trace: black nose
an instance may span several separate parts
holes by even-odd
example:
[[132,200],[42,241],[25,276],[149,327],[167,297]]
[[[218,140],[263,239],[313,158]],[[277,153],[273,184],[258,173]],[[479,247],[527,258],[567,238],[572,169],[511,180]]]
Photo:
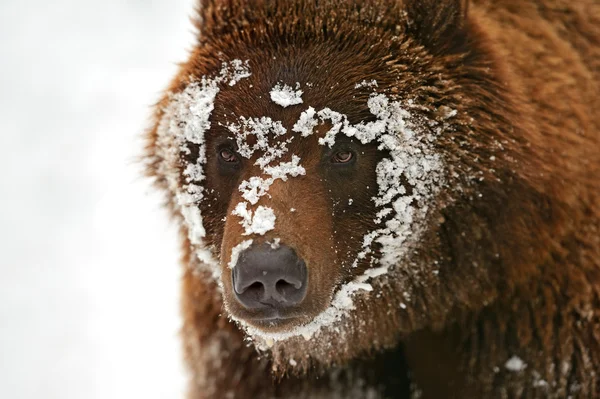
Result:
[[290,307],[298,304],[304,299],[307,289],[307,269],[304,261],[297,256],[294,250],[283,244],[274,249],[269,243],[258,246],[249,248],[241,253],[232,272],[233,283],[236,299],[245,307],[249,309],[257,309],[269,307],[282,308]]

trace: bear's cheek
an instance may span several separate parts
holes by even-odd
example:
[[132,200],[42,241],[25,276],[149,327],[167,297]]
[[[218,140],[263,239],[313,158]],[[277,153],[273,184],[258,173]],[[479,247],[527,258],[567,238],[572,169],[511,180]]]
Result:
[[[269,188],[269,196],[265,196],[256,204],[247,208],[255,213],[259,206],[269,209],[275,216],[274,226],[263,234],[254,232],[250,234],[243,225],[241,217],[232,214],[235,208],[244,199],[234,191],[229,205],[228,216],[224,223],[220,262],[225,306],[228,312],[233,318],[266,331],[279,331],[288,330],[310,321],[330,305],[334,289],[343,277],[341,263],[337,255],[334,235],[332,207],[327,192],[318,176],[307,174],[307,176],[291,178],[287,182],[277,181]],[[302,263],[306,273],[301,301],[295,296],[289,302],[284,298],[259,298],[259,302],[267,303],[265,307],[250,305],[240,296],[239,283],[234,288],[235,268],[245,268],[244,274],[253,273],[258,285],[271,283],[260,279],[263,272],[276,273],[286,268],[285,262],[290,263],[289,256],[281,261],[281,268],[271,264],[278,251],[287,251],[294,255],[291,263]],[[251,251],[253,260],[250,265],[246,260]],[[264,263],[261,263],[261,253],[264,253]],[[266,295],[263,291],[258,296]],[[287,278],[282,276],[283,282]]]

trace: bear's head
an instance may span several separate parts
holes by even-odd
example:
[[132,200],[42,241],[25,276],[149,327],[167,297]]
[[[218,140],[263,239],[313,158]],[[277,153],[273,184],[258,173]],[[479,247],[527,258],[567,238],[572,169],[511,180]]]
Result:
[[[441,328],[448,318],[460,317],[462,309],[479,309],[495,299],[506,281],[516,281],[529,271],[504,267],[526,260],[531,244],[514,223],[526,207],[544,209],[527,182],[527,166],[514,171],[515,161],[536,168],[536,159],[528,153],[518,131],[528,122],[518,120],[502,70],[486,49],[485,39],[470,22],[464,1],[263,1],[206,1],[200,7],[198,44],[159,105],[148,148],[150,172],[167,192],[174,212],[182,217],[188,247],[194,250],[198,278],[208,275],[217,282],[226,314],[243,328],[259,349],[270,349],[276,358],[308,364],[309,359],[329,363],[371,350],[396,345],[400,336],[424,327]],[[536,216],[518,219],[521,224],[535,223]]]

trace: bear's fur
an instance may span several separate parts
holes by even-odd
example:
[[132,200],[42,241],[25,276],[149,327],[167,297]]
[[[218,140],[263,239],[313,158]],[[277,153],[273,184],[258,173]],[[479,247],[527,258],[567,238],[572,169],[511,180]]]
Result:
[[[273,341],[252,330],[292,331],[326,308],[337,290],[372,267],[379,253],[355,267],[343,267],[357,256],[376,210],[370,198],[377,194],[375,167],[384,156],[367,144],[361,165],[350,180],[326,175],[293,177],[289,183],[275,182],[264,201],[277,210],[276,231],[254,239],[266,241],[278,236],[306,259],[313,281],[327,282],[308,293],[304,310],[308,318],[280,328],[252,325],[249,331],[231,293],[231,280],[226,272],[232,248],[241,242],[243,230],[230,212],[240,200],[239,179],[219,174],[209,153],[206,163],[205,198],[198,202],[206,231],[204,244],[218,261],[219,277],[198,259],[188,225],[182,223],[184,273],[182,291],[186,361],[191,371],[189,398],[318,398],[409,397],[412,393],[424,398],[600,398],[600,2],[596,0],[353,0],[201,0],[199,8],[197,44],[156,109],[154,127],[148,133],[147,157],[149,173],[168,195],[169,206],[178,221],[181,211],[173,187],[184,185],[183,169],[202,155],[191,144],[174,167],[165,157],[160,127],[173,96],[204,77],[217,76],[224,63],[247,59],[251,75],[231,86],[221,82],[207,135],[213,141],[221,127],[240,116],[269,116],[290,130],[308,105],[318,109],[329,107],[346,115],[353,124],[370,118],[366,103],[372,90],[408,105],[415,120],[426,120],[439,129],[432,147],[444,162],[443,185],[429,206],[422,233],[398,265],[372,281],[373,292],[354,295],[354,307],[331,328],[324,328],[307,339],[299,336]],[[304,105],[282,108],[269,100],[269,90],[278,83],[302,83]],[[298,148],[307,168],[319,163],[321,147],[315,143]],[[364,80],[377,80],[377,88],[356,88]],[[340,205],[341,199],[353,198],[354,207]],[[298,210],[284,215],[282,209],[292,204]]]

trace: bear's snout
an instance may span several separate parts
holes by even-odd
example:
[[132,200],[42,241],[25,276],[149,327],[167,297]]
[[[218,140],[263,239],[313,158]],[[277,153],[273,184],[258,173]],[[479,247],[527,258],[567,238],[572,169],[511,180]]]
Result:
[[[280,310],[300,304],[306,296],[308,281],[308,275],[305,262],[299,257],[293,249],[285,245],[274,247],[268,243],[258,246],[254,246],[242,252],[232,272],[232,280],[236,300],[244,307],[251,310]],[[265,313],[265,318],[271,317]]]

